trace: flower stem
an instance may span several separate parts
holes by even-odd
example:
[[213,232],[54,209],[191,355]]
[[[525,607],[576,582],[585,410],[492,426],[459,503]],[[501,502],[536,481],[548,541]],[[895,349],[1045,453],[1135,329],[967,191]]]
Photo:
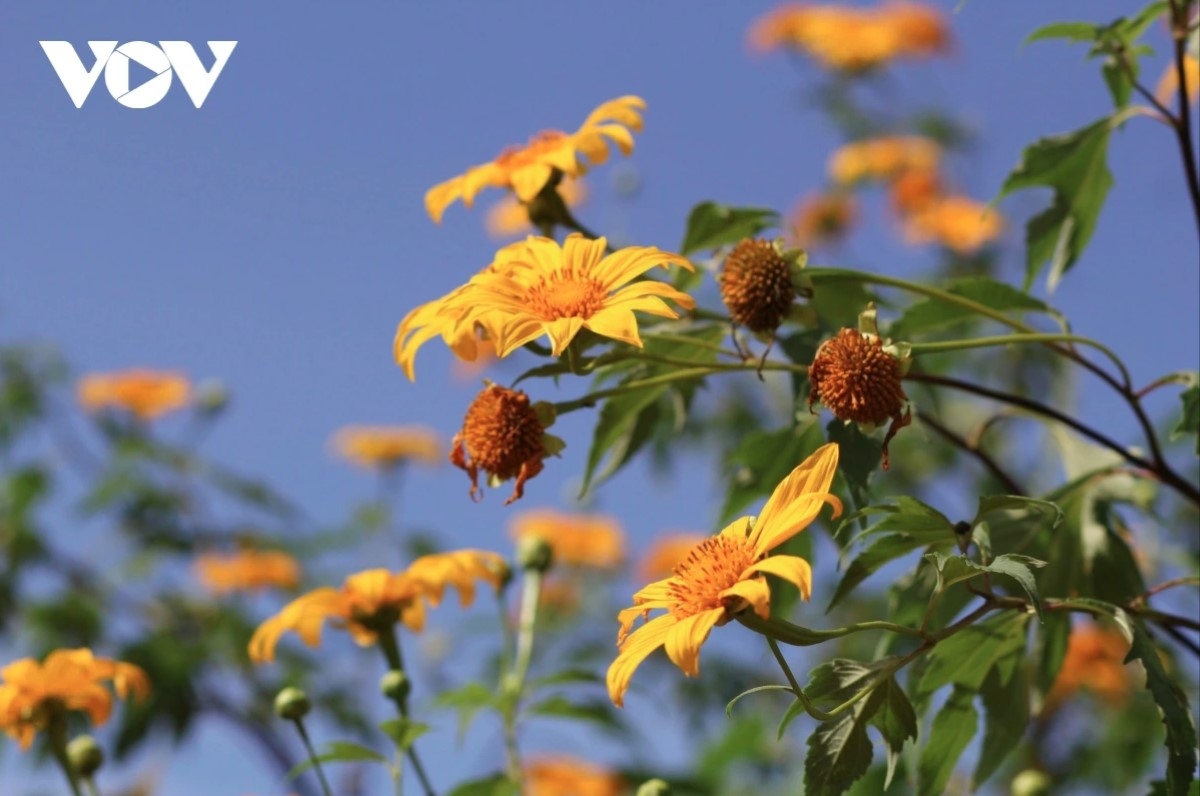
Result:
[[1076,335],[1057,333],[1020,333],[1008,335],[998,335],[962,340],[954,340],[911,344],[911,352],[914,356],[929,353],[938,353],[979,348],[1024,344],[1056,342],[1075,343],[1089,345],[1093,342],[1088,338]]
[[309,735],[305,727],[301,718],[296,718],[292,720],[296,727],[300,737],[318,778],[325,796],[332,796],[332,791],[328,782],[319,758],[314,748]]
[[870,630],[881,630],[909,636],[921,637],[923,633],[919,630],[885,621],[868,621],[828,630],[816,630],[799,626],[778,618],[762,619],[750,611],[738,616],[739,622],[748,628],[765,636],[770,640],[794,646],[811,646],[855,633]]
[[502,691],[505,697],[502,711],[508,775],[511,782],[519,788],[522,778],[522,768],[517,740],[517,717],[531,660],[543,579],[543,572],[531,568],[524,571],[515,654],[512,667],[502,677]]
[[83,777],[81,780],[87,793],[87,796],[101,796],[100,791],[95,783],[94,779],[91,777]]
[[48,744],[53,755],[67,779],[73,796],[84,796],[80,790],[78,781],[72,769],[67,753],[67,735],[66,716],[60,712],[56,712],[50,717],[47,727]]
[[[379,645],[382,650],[391,670],[405,673],[402,656],[394,626],[390,625],[378,632]],[[406,754],[417,775],[423,790],[427,796],[435,796],[435,792],[415,748],[415,744],[410,744],[406,750]],[[407,696],[395,696],[393,700],[402,719],[409,720],[409,714]]]

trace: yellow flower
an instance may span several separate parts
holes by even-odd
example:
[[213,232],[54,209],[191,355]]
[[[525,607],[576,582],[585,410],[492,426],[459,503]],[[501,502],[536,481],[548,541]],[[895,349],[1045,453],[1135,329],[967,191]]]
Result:
[[894,179],[889,186],[889,202],[893,211],[902,217],[927,207],[943,195],[942,179],[936,170],[917,169],[904,172]]
[[627,156],[633,151],[634,141],[631,131],[640,132],[645,101],[635,96],[624,96],[604,103],[594,110],[574,134],[554,130],[538,133],[525,146],[508,148],[492,161],[470,168],[466,173],[434,186],[425,195],[426,209],[433,220],[439,223],[446,208],[460,198],[468,208],[484,187],[510,188],[521,202],[530,202],[546,186],[556,171],[573,178],[585,174],[589,165],[598,165],[608,160],[610,139]]
[[971,254],[998,238],[1004,229],[1002,216],[987,205],[963,196],[951,195],[934,200],[906,217],[903,229],[906,240],[916,244],[935,242],[961,254]]
[[829,174],[834,183],[843,186],[870,179],[883,180],[892,179],[909,170],[931,170],[936,168],[940,159],[940,148],[933,140],[916,136],[890,136],[852,142],[843,146],[834,153],[829,164]]
[[636,574],[639,580],[652,581],[668,577],[674,572],[675,568],[683,562],[695,547],[707,538],[700,534],[679,533],[662,536],[656,539],[642,557],[637,567]]
[[[417,351],[425,342],[439,335],[460,361],[474,362],[487,350],[480,347],[480,327],[474,323],[459,323],[470,308],[469,293],[475,283],[469,282],[444,296],[419,306],[412,310],[401,320],[393,341],[393,352],[396,363],[401,366],[410,381],[415,380],[414,362]],[[494,269],[495,265],[490,265],[484,272]],[[490,350],[494,353],[494,344]]]
[[618,796],[626,792],[626,783],[619,774],[572,757],[561,755],[536,757],[527,761],[523,769],[524,796]]
[[1110,706],[1119,707],[1127,702],[1133,691],[1133,681],[1124,661],[1129,649],[1129,643],[1117,630],[1088,623],[1073,629],[1068,640],[1068,646],[1061,667],[1053,685],[1045,700],[1045,710],[1054,709],[1071,696],[1082,690],[1090,691]]
[[[1155,97],[1160,103],[1168,107],[1173,103],[1179,90],[1179,80],[1176,65],[1173,60],[1167,66],[1156,88]],[[1189,101],[1194,102],[1200,97],[1200,61],[1193,55],[1185,54],[1183,62],[1185,81]]]
[[86,410],[93,411],[109,408],[127,411],[140,421],[148,421],[185,406],[189,400],[191,388],[188,379],[181,374],[142,369],[134,369],[115,373],[89,374],[81,379],[77,388],[77,399]]
[[54,650],[41,664],[30,657],[18,660],[0,669],[0,727],[27,750],[38,731],[44,731],[55,717],[64,718],[67,711],[85,712],[93,726],[101,726],[108,720],[112,707],[112,694],[102,683],[110,682],[119,698],[126,699],[131,695],[141,700],[149,694],[149,682],[143,670],[131,664],[94,656],[89,649]]
[[495,342],[499,358],[546,334],[550,340],[554,357],[561,354],[581,329],[641,347],[635,311],[675,319],[679,314],[666,303],[667,298],[687,310],[696,306],[692,297],[662,282],[646,279],[627,284],[654,267],[671,264],[694,270],[687,258],[650,247],[628,247],[606,256],[607,239],[589,240],[577,233],[568,236],[562,245],[549,238],[530,236],[526,241],[510,245],[499,252],[495,269],[476,277],[461,299],[470,305],[459,324],[480,323]]
[[555,564],[601,568],[611,568],[620,564],[625,554],[625,536],[615,518],[603,515],[571,514],[549,509],[530,510],[516,516],[511,523],[512,537],[517,540],[532,537],[540,538],[550,546]]
[[298,562],[289,554],[276,550],[257,550],[247,549],[228,554],[208,554],[199,556],[194,565],[198,578],[215,594],[223,594],[235,591],[255,591],[273,587],[287,589],[293,588],[299,583],[300,570]]
[[855,222],[858,212],[857,203],[852,195],[842,192],[813,193],[805,197],[793,214],[789,230],[791,241],[798,247],[810,249],[841,240]]
[[[497,238],[507,238],[527,234],[531,229],[529,208],[514,196],[506,196],[488,209],[485,219],[485,227],[489,234]],[[557,187],[559,195],[568,208],[578,207],[586,201],[587,191],[581,180],[566,177]]]
[[421,427],[376,427],[350,426],[337,431],[332,441],[337,452],[351,463],[370,469],[388,469],[407,461],[415,461],[427,464],[436,464],[442,461],[444,453],[437,435],[431,430]]
[[878,12],[882,23],[894,31],[898,41],[898,52],[902,55],[917,57],[928,56],[944,52],[948,49],[950,38],[946,22],[941,12],[934,7],[920,3],[903,1],[886,3]]
[[321,629],[327,619],[346,630],[360,646],[376,643],[379,635],[399,621],[415,633],[424,628],[425,604],[438,606],[447,585],[458,590],[461,605],[469,605],[474,596],[474,580],[483,580],[498,589],[508,575],[508,566],[498,554],[475,550],[427,555],[417,559],[402,573],[381,568],[368,570],[349,576],[339,590],[324,586],[294,600],[278,614],[264,622],[255,632],[248,646],[249,657],[256,663],[272,662],[280,636],[289,630],[296,632],[307,645],[314,647],[319,644]]
[[[828,444],[818,449],[778,485],[757,518],[744,517],[727,526],[719,535],[701,541],[676,568],[672,577],[649,584],[633,596],[634,605],[619,612],[618,654],[607,673],[608,694],[616,706],[620,707],[634,671],[651,652],[663,646],[669,659],[688,676],[698,676],[700,648],[714,626],[723,625],[748,608],[766,619],[770,610],[770,591],[764,575],[772,574],[797,586],[803,599],[811,596],[812,576],[810,564],[800,557],[767,554],[812,523],[826,502],[840,515],[841,503],[828,492],[839,461],[837,444]],[[630,634],[631,627],[639,616],[646,620],[651,610],[666,610]]]

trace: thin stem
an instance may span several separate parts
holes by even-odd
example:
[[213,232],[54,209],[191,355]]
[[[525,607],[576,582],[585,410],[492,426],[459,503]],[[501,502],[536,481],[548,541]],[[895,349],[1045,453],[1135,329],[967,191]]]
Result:
[[684,344],[697,348],[711,350],[723,355],[740,358],[739,354],[726,348],[719,344],[683,335],[677,335],[659,332],[648,332],[643,335],[643,340],[660,340],[664,342]]
[[763,619],[751,612],[738,615],[738,621],[748,628],[775,641],[794,646],[811,646],[856,633],[871,630],[880,630],[898,634],[919,637],[923,635],[920,630],[884,621],[868,621],[828,630],[816,630],[799,626],[778,618]]
[[914,356],[923,354],[1022,344],[1059,342],[1089,345],[1093,342],[1090,338],[1075,335],[1059,333],[1020,333],[1016,334],[988,336],[964,340],[956,340],[921,343],[911,343],[910,350]]
[[47,729],[48,744],[52,753],[68,782],[73,796],[83,796],[67,755],[67,735],[66,716],[61,713],[51,716]]
[[1188,3],[1184,0],[1170,0],[1172,23],[1172,36],[1174,44],[1174,63],[1178,85],[1180,111],[1173,126],[1178,140],[1184,165],[1189,192],[1196,220],[1198,233],[1200,233],[1200,175],[1192,142],[1193,138],[1191,128],[1191,112],[1185,65],[1187,31],[1188,25]]
[[524,570],[515,655],[512,667],[502,681],[502,689],[507,698],[504,703],[503,715],[505,746],[509,780],[519,787],[522,779],[522,769],[517,736],[517,719],[526,679],[531,661],[544,573],[536,569],[531,568]]
[[296,718],[293,721],[302,740],[303,744],[319,780],[325,796],[332,796],[332,792],[319,758],[315,750],[308,733],[303,723],[302,719]]
[[[389,625],[378,632],[378,641],[391,670],[405,673],[402,656],[395,630],[394,625]],[[435,792],[415,748],[415,744],[410,744],[406,750],[406,754],[416,773],[426,796],[435,796]],[[397,695],[393,700],[402,719],[409,720],[409,712],[406,695]]]
[[1019,407],[1035,414],[1050,418],[1071,428],[1089,439],[1121,456],[1128,463],[1156,474],[1160,480],[1171,486],[1194,503],[1200,504],[1200,491],[1174,472],[1166,462],[1157,458],[1152,462],[1134,454],[1110,438],[1075,419],[1053,408],[1019,395],[999,391],[953,378],[923,373],[911,372],[904,377],[910,381],[932,384],[978,395]]
[[558,416],[563,414],[583,408],[591,408],[603,399],[633,392],[637,390],[683,380],[705,376],[714,372],[714,368],[706,366],[659,375],[636,381],[627,383],[618,387],[596,391],[577,399],[555,403],[554,407]]
[[987,469],[989,473],[1003,484],[1008,494],[1024,496],[1028,493],[999,464],[992,456],[971,441],[944,425],[931,415],[921,414],[921,422],[930,428],[952,444],[961,449],[978,460]]
[[82,777],[81,779],[88,796],[101,796],[100,791],[93,778],[89,776],[90,777]]
[[1176,587],[1181,586],[1193,586],[1200,585],[1200,577],[1194,576],[1186,576],[1171,579],[1163,582],[1149,589],[1141,595],[1134,599],[1133,603],[1140,604],[1144,604],[1150,597]]

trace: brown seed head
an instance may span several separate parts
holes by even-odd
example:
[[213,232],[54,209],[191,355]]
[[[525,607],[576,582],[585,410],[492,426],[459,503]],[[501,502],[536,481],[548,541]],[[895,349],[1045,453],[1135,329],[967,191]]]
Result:
[[809,407],[818,400],[829,408],[837,418],[865,424],[879,425],[890,419],[899,418],[907,399],[901,384],[901,362],[883,349],[883,341],[877,337],[867,337],[855,329],[842,328],[835,337],[822,343],[808,372],[812,388],[809,398]]
[[720,281],[722,297],[734,323],[745,327],[756,333],[773,333],[786,317],[795,298],[795,291],[791,281],[790,266],[772,242],[745,238],[726,257]]
[[489,383],[468,408],[461,432],[455,436],[450,456],[451,462],[468,473],[472,481],[471,497],[478,500],[478,473],[481,469],[491,477],[502,481],[517,478],[513,495],[506,501],[506,505],[522,497],[525,482],[539,473],[543,467],[542,460],[546,454],[542,440],[545,429],[525,392]]

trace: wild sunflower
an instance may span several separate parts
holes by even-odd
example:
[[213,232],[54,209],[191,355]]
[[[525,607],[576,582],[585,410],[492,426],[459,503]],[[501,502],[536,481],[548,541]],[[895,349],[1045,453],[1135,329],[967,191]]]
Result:
[[84,409],[91,411],[114,409],[128,412],[140,421],[148,421],[185,406],[190,398],[191,387],[187,378],[181,374],[144,369],[133,369],[119,372],[88,374],[81,379],[77,388],[77,398]]
[[971,254],[1000,237],[1004,229],[1003,217],[989,206],[965,196],[950,195],[937,198],[904,218],[903,226],[904,236],[908,242],[916,244],[935,242],[963,255]]
[[522,513],[513,519],[511,527],[513,539],[540,538],[550,546],[555,564],[603,569],[618,566],[624,558],[625,536],[616,518],[604,515],[560,512],[552,509],[538,509]]
[[635,311],[676,319],[679,314],[667,304],[667,299],[687,310],[696,306],[692,297],[664,283],[651,280],[630,282],[656,266],[676,265],[693,271],[687,258],[652,247],[628,247],[606,256],[607,239],[589,240],[577,233],[568,236],[562,245],[550,238],[531,236],[498,252],[494,269],[475,277],[468,293],[469,305],[459,324],[480,323],[495,342],[499,358],[544,335],[549,337],[554,357],[562,353],[582,328],[641,348]]
[[299,581],[300,567],[295,558],[283,551],[247,549],[225,554],[212,553],[199,556],[195,563],[196,574],[209,590],[217,594],[223,594],[238,591],[255,591],[271,588],[293,589]]
[[319,644],[322,625],[328,620],[345,629],[361,647],[377,643],[379,635],[399,621],[415,633],[423,629],[426,603],[437,606],[447,585],[458,590],[461,604],[469,604],[474,597],[474,580],[484,580],[497,589],[508,576],[508,568],[502,557],[493,553],[473,549],[418,557],[404,572],[394,572],[381,568],[363,571],[348,577],[340,589],[326,587],[317,589],[296,599],[258,628],[249,643],[249,657],[256,663],[272,662],[279,638],[289,630],[296,632],[307,645],[314,647]]
[[589,165],[598,165],[608,160],[610,140],[628,157],[634,146],[633,132],[641,132],[645,101],[635,96],[624,96],[604,103],[595,109],[575,133],[552,130],[540,132],[523,146],[507,148],[492,161],[470,168],[463,174],[434,186],[425,194],[425,206],[432,219],[439,223],[446,208],[459,198],[470,208],[476,195],[485,187],[510,188],[521,202],[527,203],[533,200],[556,174],[577,177],[585,173]]
[[349,462],[368,469],[389,469],[407,461],[415,461],[427,464],[440,463],[443,459],[443,447],[433,430],[421,427],[349,426],[341,429],[334,436],[332,442],[334,449]]
[[[607,673],[609,698],[620,707],[632,676],[645,657],[662,646],[669,658],[687,676],[699,675],[699,650],[713,627],[723,625],[748,608],[765,619],[770,612],[770,590],[764,575],[772,574],[795,585],[805,600],[811,596],[812,577],[810,564],[800,557],[768,554],[810,524],[826,502],[834,506],[835,516],[842,510],[839,500],[828,492],[838,465],[838,447],[833,443],[820,447],[778,485],[757,518],[744,517],[727,526],[720,534],[698,543],[669,578],[649,584],[633,596],[634,605],[619,612],[618,654]],[[667,611],[630,633],[634,622],[657,608]]]
[[0,669],[0,727],[26,750],[31,745],[37,732],[46,730],[52,721],[65,719],[68,713],[78,711],[86,714],[93,726],[103,725],[111,714],[113,695],[102,683],[110,682],[119,698],[125,699],[132,695],[141,700],[149,694],[150,686],[144,670],[132,664],[94,656],[89,648],[54,650],[42,662],[29,658],[17,660]]

